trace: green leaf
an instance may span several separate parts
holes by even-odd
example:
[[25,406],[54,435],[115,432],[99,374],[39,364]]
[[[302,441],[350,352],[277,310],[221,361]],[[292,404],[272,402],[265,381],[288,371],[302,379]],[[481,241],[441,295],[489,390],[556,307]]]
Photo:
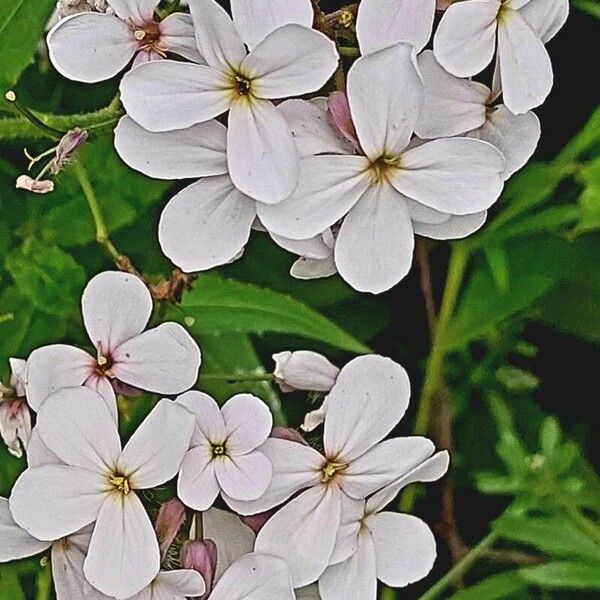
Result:
[[334,347],[357,353],[368,352],[368,348],[328,319],[303,303],[289,296],[253,285],[222,278],[215,274],[205,274],[199,278],[190,292],[184,294],[181,305],[170,311],[169,317],[187,324],[195,335],[215,335],[236,333],[261,335],[267,333],[289,334],[326,343]]
[[579,9],[599,19],[600,19],[600,2],[597,0],[572,0],[574,5]]
[[506,254],[502,247],[498,245],[491,245],[484,248],[484,253],[494,280],[498,288],[504,293],[509,287],[509,269]]
[[22,246],[12,251],[6,258],[5,265],[21,294],[27,298],[35,308],[52,315],[67,317],[78,314],[79,298],[87,277],[82,267],[68,254],[56,246],[49,246],[34,238],[29,238]]
[[0,565],[0,600],[25,600],[25,596],[22,590],[14,565],[9,564],[7,565]]
[[14,85],[25,68],[31,62],[45,26],[49,19],[56,4],[55,0],[37,0],[33,2],[26,0],[2,0],[2,9],[0,15],[0,53],[2,66],[0,70],[0,92],[2,96]]
[[567,589],[582,590],[600,590],[600,561],[594,562],[579,562],[558,561],[534,567],[520,569],[520,573],[523,578],[530,583],[546,589],[559,590]]
[[501,600],[507,598],[514,600],[531,598],[527,591],[527,585],[517,570],[511,570],[494,575],[470,587],[460,590],[451,596],[449,600],[480,600],[484,598],[487,600]]

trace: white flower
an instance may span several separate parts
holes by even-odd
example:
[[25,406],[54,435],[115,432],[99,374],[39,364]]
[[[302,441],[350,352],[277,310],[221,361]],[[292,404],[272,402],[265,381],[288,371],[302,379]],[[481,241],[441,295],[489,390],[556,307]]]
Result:
[[110,596],[123,599],[139,592],[153,580],[159,572],[160,556],[159,544],[147,513],[135,492],[163,484],[175,476],[189,446],[194,427],[194,418],[185,408],[166,399],[158,403],[122,450],[113,415],[94,391],[84,387],[60,390],[46,400],[38,416],[37,428],[44,443],[63,463],[28,468],[15,483],[10,500],[10,510],[15,521],[37,539],[53,541],[73,533],[88,525],[95,524],[84,566],[85,577],[93,587]]
[[197,571],[188,569],[179,569],[168,571],[160,571],[154,580],[144,589],[128,600],[185,600],[189,597],[200,597],[205,593],[206,587],[203,578]]
[[508,109],[515,114],[522,114],[543,103],[552,88],[553,80],[552,65],[544,44],[552,38],[563,25],[568,15],[568,0],[468,0],[452,4],[445,12],[434,38],[434,51],[436,59],[449,72],[460,77],[472,76],[483,70],[497,52],[497,65],[502,83],[504,102]]
[[183,405],[196,416],[196,427],[190,449],[185,456],[180,470],[178,484],[178,496],[188,506],[198,511],[209,509],[220,492],[227,504],[231,500],[246,501],[255,500],[264,494],[271,481],[273,469],[269,460],[260,450],[272,430],[272,415],[263,401],[249,394],[238,394],[229,399],[221,408],[208,394],[192,391],[177,397],[177,403]]
[[59,21],[48,34],[47,40],[50,58],[56,69],[69,79],[91,83],[111,78],[125,68],[135,55],[134,65],[163,58],[167,52],[173,52],[193,61],[203,62],[195,43],[193,24],[189,15],[181,13],[174,13],[158,23],[153,16],[159,0],[109,0],[115,14],[88,12],[71,15]]
[[408,146],[423,103],[422,82],[415,63],[414,49],[406,44],[398,44],[357,60],[348,73],[348,98],[354,126],[364,155],[320,155],[302,159],[299,185],[292,197],[276,205],[258,205],[258,216],[269,231],[293,239],[305,239],[318,234],[344,218],[335,243],[335,264],[341,276],[357,290],[378,293],[390,288],[406,275],[411,266],[415,232],[424,233],[412,223],[441,225],[457,216],[461,220],[466,215],[478,228],[485,217],[481,215],[498,197],[502,188],[503,156],[492,144],[467,138],[440,139],[419,145]]
[[275,27],[268,10],[256,10],[254,16],[261,25],[259,33],[266,36],[248,53],[243,41],[250,45],[255,38],[253,26],[252,39],[239,37],[248,33],[246,26],[239,33],[227,13],[213,0],[195,0],[190,5],[198,47],[209,66],[162,61],[141,66],[126,75],[121,84],[122,100],[130,116],[144,128],[155,132],[186,128],[229,111],[227,155],[230,176],[237,188],[245,194],[263,202],[274,203],[288,197],[297,185],[299,164],[298,153],[285,120],[270,100],[312,92],[324,85],[336,68],[338,57],[334,43],[321,33],[295,23]]
[[271,356],[275,362],[274,377],[283,392],[290,392],[296,390],[305,390],[325,392],[329,392],[335,383],[340,370],[321,354],[310,351],[284,351]]
[[144,332],[152,311],[152,300],[149,290],[137,276],[119,272],[103,272],[93,278],[82,293],[82,309],[84,326],[97,352],[95,359],[83,350],[67,345],[59,344],[42,347],[32,352],[27,363],[27,395],[30,406],[37,411],[48,395],[60,388],[85,385],[99,391],[116,419],[116,403],[111,381],[115,380],[136,388],[163,394],[177,394],[189,389],[196,382],[200,361],[200,352],[196,343],[181,325],[169,322]]
[[30,411],[25,396],[25,381],[24,377],[26,366],[26,361],[22,359],[10,358],[9,362],[11,370],[10,387],[3,385],[0,381],[0,436],[6,445],[9,452],[17,458],[21,458],[23,454],[23,449],[27,449],[30,439],[32,429]]
[[344,600],[351,596],[359,596],[361,600],[377,600],[377,579],[391,587],[402,587],[426,577],[433,565],[436,555],[435,539],[428,526],[415,516],[382,511],[405,485],[418,481],[434,481],[443,476],[447,470],[449,459],[447,451],[443,451],[424,459],[396,482],[378,492],[363,503],[354,505],[342,518],[342,524],[331,564],[319,579],[319,590],[322,600]]
[[355,358],[342,369],[329,395],[324,428],[324,455],[307,446],[282,439],[269,439],[262,449],[273,463],[274,473],[272,484],[263,497],[253,502],[231,502],[232,507],[240,514],[253,514],[277,506],[299,491],[304,490],[271,517],[258,533],[255,550],[283,557],[290,567],[294,587],[300,587],[316,580],[330,563],[343,514],[350,506],[397,479],[433,453],[433,444],[424,438],[397,438],[381,441],[395,427],[407,408],[410,391],[408,376],[403,368],[389,359],[374,355]]
[[455,77],[441,67],[431,51],[425,51],[417,57],[424,84],[425,99],[422,112],[415,128],[416,134],[425,139],[454,136],[462,134],[489,142],[501,151],[505,158],[505,180],[524,165],[533,153],[539,140],[541,131],[539,119],[532,111],[516,116],[508,110],[504,104],[495,103],[500,93],[494,93],[486,86],[480,83]]

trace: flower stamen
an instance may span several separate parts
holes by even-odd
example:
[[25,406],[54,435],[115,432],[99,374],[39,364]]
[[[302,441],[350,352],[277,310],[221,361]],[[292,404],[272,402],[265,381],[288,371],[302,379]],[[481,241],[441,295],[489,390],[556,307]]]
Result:
[[336,475],[340,472],[344,471],[349,465],[342,463],[328,462],[322,469],[322,475],[320,481],[323,483],[327,483],[334,479]]
[[124,495],[128,495],[130,493],[131,489],[128,478],[124,476],[115,474],[109,477],[109,484],[115,488],[118,491]]

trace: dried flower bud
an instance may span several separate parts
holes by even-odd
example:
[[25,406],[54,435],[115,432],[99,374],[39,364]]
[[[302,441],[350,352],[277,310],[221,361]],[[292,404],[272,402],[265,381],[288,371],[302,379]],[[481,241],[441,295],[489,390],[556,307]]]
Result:
[[24,189],[37,194],[46,194],[52,192],[54,189],[54,182],[50,180],[38,180],[26,175],[22,175],[17,178],[15,186],[18,189]]
[[157,518],[155,526],[155,530],[159,541],[162,559],[166,557],[169,548],[173,542],[177,535],[186,518],[185,506],[177,499],[173,499],[161,505]]
[[323,356],[311,351],[286,351],[273,355],[275,366],[274,374],[275,379],[283,392],[298,390],[316,391],[327,392],[332,388],[339,373],[339,369]]
[[58,174],[70,160],[73,154],[82,144],[86,142],[89,137],[87,131],[77,128],[68,131],[60,140],[56,150],[55,158],[51,161],[50,172],[54,175]]
[[214,582],[217,564],[217,547],[215,543],[209,539],[203,540],[189,540],[184,543],[181,552],[180,561],[184,569],[193,569],[199,572],[202,576],[206,585],[206,593],[202,598],[206,598],[212,590]]

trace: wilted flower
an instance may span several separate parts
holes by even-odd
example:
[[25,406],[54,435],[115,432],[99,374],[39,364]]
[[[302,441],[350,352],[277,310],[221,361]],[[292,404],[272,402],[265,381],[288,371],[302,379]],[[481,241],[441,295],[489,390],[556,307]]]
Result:
[[42,194],[51,193],[54,189],[54,182],[50,180],[36,179],[33,178],[28,175],[19,175],[15,184],[16,189],[23,189],[38,194]]
[[325,392],[329,392],[333,386],[340,370],[321,354],[310,351],[284,351],[271,356],[275,362],[274,377],[283,392],[290,392],[296,390],[301,390]]

